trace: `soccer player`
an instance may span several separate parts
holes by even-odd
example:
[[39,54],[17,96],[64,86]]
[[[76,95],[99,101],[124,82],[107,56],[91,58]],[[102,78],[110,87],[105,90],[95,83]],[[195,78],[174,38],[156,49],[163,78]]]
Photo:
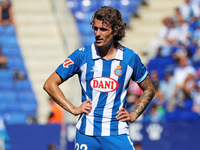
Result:
[[[81,115],[76,126],[77,129],[76,134],[76,149],[99,150],[134,150],[133,143],[129,136],[129,126],[128,122],[132,123],[141,115],[152,99],[155,94],[155,90],[149,78],[148,73],[145,67],[142,63],[138,55],[134,51],[122,46],[118,41],[122,39],[125,35],[125,29],[126,25],[123,21],[121,13],[113,7],[103,6],[94,13],[91,23],[95,36],[95,42],[88,46],[78,49],[71,54],[56,70],[47,80],[44,85],[44,88],[49,95],[63,108],[74,115]],[[82,91],[82,103],[79,107],[75,107],[64,95],[59,87],[59,85],[75,74],[78,74]],[[126,109],[126,98],[129,82],[131,79],[138,83],[143,92],[137,104],[130,114]]]

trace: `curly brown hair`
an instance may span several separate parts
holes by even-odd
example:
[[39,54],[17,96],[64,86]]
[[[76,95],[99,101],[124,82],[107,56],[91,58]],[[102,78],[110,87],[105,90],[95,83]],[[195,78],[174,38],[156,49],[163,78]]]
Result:
[[102,21],[103,22],[107,22],[111,25],[112,29],[114,32],[117,31],[117,33],[114,37],[114,39],[116,42],[122,39],[125,35],[126,22],[125,24],[124,21],[120,12],[116,9],[112,7],[108,6],[102,6],[101,8],[96,11],[93,15],[92,20],[90,23],[92,25],[92,29],[94,26],[94,22],[95,18]]

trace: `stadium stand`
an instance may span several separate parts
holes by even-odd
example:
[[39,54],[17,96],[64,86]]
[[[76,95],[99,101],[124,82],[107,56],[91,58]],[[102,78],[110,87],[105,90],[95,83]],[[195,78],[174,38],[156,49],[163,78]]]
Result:
[[[174,105],[173,109],[169,109],[165,103],[162,107],[166,110],[165,111],[166,122],[175,121],[190,121],[188,122],[195,121],[200,121],[200,117],[197,110],[196,112],[193,108],[195,103],[194,96],[197,92],[198,94],[197,88],[198,88],[197,84],[200,79],[199,76],[199,69],[200,67],[198,63],[196,63],[200,61],[195,62],[193,58],[198,51],[199,47],[199,38],[195,38],[195,31],[198,31],[198,25],[200,14],[199,12],[200,8],[199,1],[194,1],[186,0],[180,5],[176,7],[180,9],[181,15],[177,19],[174,15],[168,16],[164,19],[170,19],[174,24],[171,30],[174,30],[174,38],[172,42],[169,42],[168,37],[164,39],[167,44],[160,44],[156,51],[156,56],[150,59],[147,66],[149,72],[153,71],[157,71],[159,75],[159,80],[161,81],[165,80],[165,73],[170,71],[172,75],[170,78],[174,78],[176,71],[177,73],[177,68],[182,71],[182,75],[186,75],[183,78],[183,83],[180,87],[180,79],[179,83],[176,77],[174,81],[176,85],[176,92],[172,91],[173,100],[171,99],[165,99],[165,101],[169,103],[173,101]],[[193,12],[189,12],[190,16],[186,17],[184,15],[185,11],[185,7],[192,7],[193,5],[198,7],[198,10],[193,10]],[[183,57],[187,57],[186,64],[180,66],[181,61]],[[169,51],[168,55],[162,55],[159,51],[165,51],[165,49]],[[189,69],[195,68],[195,74]],[[184,41],[184,33],[186,34],[186,38]],[[180,73],[179,79],[182,78]],[[184,10],[182,9],[184,5]],[[193,13],[196,11],[198,13]]]
[[[5,90],[30,91],[28,92],[32,91],[30,79],[29,81],[28,77],[27,72],[20,50],[16,34],[15,29],[12,25],[6,26],[0,25],[0,32],[1,36],[0,40],[2,47],[2,52],[8,59],[8,66],[7,64],[8,69],[1,71],[0,77],[2,77],[0,83],[1,87]],[[68,5],[71,11],[75,18],[77,24],[77,28],[81,36],[82,45],[84,46],[94,41],[93,33],[89,24],[89,22],[92,16],[91,16],[95,10],[106,3],[108,5],[113,6],[117,8],[121,11],[124,17],[123,12],[127,13],[127,18],[126,22],[130,25],[129,23],[132,16],[137,13],[140,5],[142,1],[119,1],[121,0],[115,1],[89,1],[91,0],[75,1],[69,0]],[[175,64],[175,60],[171,56],[165,57],[160,56],[156,56],[149,61],[147,65],[149,73],[153,70],[157,70],[160,80],[163,80],[166,68],[171,67]],[[22,81],[15,83],[12,77],[13,74],[16,69],[18,69],[27,75],[27,79],[23,79]],[[189,104],[185,103],[186,106],[182,109],[187,113],[191,107],[191,103]],[[32,109],[37,106],[34,104],[28,106]],[[198,63],[194,63],[195,68],[198,69]],[[10,79],[9,83],[4,81]],[[174,113],[170,112],[166,115],[172,114]],[[36,101],[35,96],[34,98],[30,97]],[[188,111],[185,111],[186,107]]]
[[[17,15],[21,15],[17,20],[25,25],[19,25],[18,28],[19,34],[16,34],[16,30],[13,25],[5,26],[0,25],[0,43],[2,46],[2,52],[8,59],[7,69],[0,69],[0,115],[3,115],[6,122],[6,124],[26,124],[29,116],[37,117],[41,119],[39,123],[45,123],[46,116],[45,113],[48,106],[45,102],[46,96],[42,91],[42,86],[44,82],[61,61],[65,59],[66,53],[62,53],[64,49],[59,39],[60,35],[54,37],[54,33],[58,34],[54,27],[55,27],[54,19],[51,18],[52,12],[49,2],[41,0],[35,0],[31,2],[27,2],[26,0],[16,0],[15,5],[19,7]],[[111,0],[104,0],[93,3],[92,0],[68,0],[67,3],[74,18],[75,23],[81,37],[81,43],[73,47],[74,41],[78,41],[78,37],[76,34],[72,33],[74,28],[68,28],[69,39],[68,39],[71,50],[75,50],[75,48],[89,44],[95,40],[89,23],[91,16],[95,9],[103,5],[108,5],[118,7],[122,11],[126,21],[132,29],[127,31],[127,35],[122,42],[123,45],[127,45],[129,47],[133,47],[138,54],[141,55],[143,61],[147,67],[149,72],[157,70],[159,80],[162,81],[165,79],[166,72],[171,71],[172,73],[177,64],[173,57],[169,56],[163,56],[152,53],[147,56],[146,55],[142,55],[145,49],[144,47],[149,41],[150,38],[161,26],[162,19],[168,14],[172,14],[172,5],[177,7],[180,2],[184,3],[184,0],[168,0],[165,5],[164,1],[156,0],[151,0],[155,2],[153,3],[149,0],[151,5],[148,8],[138,7],[143,2],[138,0],[137,4],[132,5],[133,10],[127,12],[125,10],[130,10],[128,5],[131,0],[119,0],[114,4],[115,1]],[[187,129],[185,128],[180,128],[180,124],[175,124],[180,122],[185,127],[186,124],[182,123],[182,121],[195,123],[200,121],[199,112],[193,110],[199,110],[193,108],[195,100],[187,97],[179,105],[175,105],[174,109],[169,111],[165,99],[164,101],[161,93],[157,92],[157,94],[151,105],[147,108],[145,119],[149,120],[151,116],[149,112],[153,113],[151,106],[156,106],[156,114],[164,115],[164,122],[173,124],[167,124],[166,126],[172,128],[172,125],[176,125],[173,129],[181,133]],[[190,50],[190,60],[195,69],[199,74],[199,64],[198,57],[195,58],[191,56],[198,56],[197,49],[200,46],[194,42],[193,45],[189,45],[188,50]],[[136,19],[131,16],[142,9],[146,13],[141,15],[141,19]],[[164,139],[170,139],[170,135],[176,132],[169,132],[172,130],[168,129],[163,132]],[[191,24],[193,34],[198,25],[198,21],[196,21]],[[17,125],[16,127],[15,132],[10,132],[10,134],[17,144],[21,139],[15,141],[12,134],[19,130]],[[168,141],[166,149],[173,145]],[[160,117],[155,115],[154,120],[158,121]],[[45,143],[38,140],[41,143],[33,144],[36,146]],[[198,33],[197,31],[196,34],[191,37],[198,38]],[[39,131],[38,128],[30,132],[34,134],[34,131]],[[67,20],[74,25],[72,19]],[[177,136],[174,141],[176,142],[180,137]],[[152,143],[157,146],[155,139]],[[188,131],[192,131],[189,123],[189,127]],[[151,148],[151,146],[145,144],[144,146]],[[35,14],[30,17],[26,14]],[[124,8],[120,5],[123,1]],[[154,18],[159,18],[159,23]],[[142,118],[137,121],[142,123]],[[67,54],[71,53],[67,48]],[[199,85],[196,79],[196,84],[200,87],[200,83]],[[74,90],[74,87],[70,86],[68,87]],[[144,138],[148,137],[145,132]],[[195,94],[198,100],[198,93]],[[40,108],[39,115],[37,109]],[[50,136],[45,138],[43,139],[49,139]],[[19,35],[21,39],[19,44]],[[24,125],[23,129],[28,126]],[[198,140],[197,136],[193,137]],[[32,69],[38,70],[34,72]],[[69,121],[67,125],[71,125]],[[146,131],[144,127],[142,131]],[[24,137],[31,136],[29,134]],[[185,146],[182,144],[176,144],[179,145]],[[41,135],[48,135],[45,133]],[[68,119],[71,120],[70,116]]]
[[[13,24],[6,24],[2,23],[1,25],[0,23],[0,39],[1,53],[5,56],[7,57],[7,68],[1,69],[0,72],[0,107],[1,107],[0,111],[0,115],[4,117],[5,123],[9,124],[26,123],[27,119],[27,117],[37,117],[36,110],[37,112],[37,102],[36,100],[34,91],[32,89],[32,85],[29,79],[22,55],[21,56],[21,51],[20,47],[18,43],[18,38],[16,34],[15,28]],[[16,71],[23,72],[24,74],[24,78],[17,78],[18,80],[17,81],[15,77]]]
[[111,6],[115,8],[119,9],[122,14],[124,19],[127,24],[127,26],[130,26],[130,21],[133,15],[138,13],[138,9],[142,1],[140,0],[133,1],[131,0],[114,0],[116,1],[110,0],[97,1],[95,0],[76,0],[78,1],[69,0],[68,2],[67,0],[67,5],[75,18],[77,27],[79,31],[81,38],[82,44],[80,45],[84,46],[88,45],[93,42],[94,42],[94,36],[93,32],[89,23],[90,23],[92,16],[92,15],[95,11],[96,10],[102,6],[106,5],[107,6]]
[[[68,0],[68,5],[76,21],[77,28],[80,34],[81,38],[82,46],[86,46],[94,41],[94,36],[89,24],[91,18],[94,11],[99,7],[104,6],[102,5],[113,6],[121,11],[125,21],[129,26],[131,25],[130,20],[134,18],[132,18],[133,14],[137,14],[141,1],[118,0],[114,1],[89,1],[91,0],[74,1]],[[165,76],[166,72],[170,72],[173,74],[174,69],[178,66],[176,57],[180,55],[179,49],[184,47],[182,44],[187,36],[187,25],[183,24],[181,20],[172,20],[181,16],[175,16],[174,12],[178,7],[182,8],[183,6],[185,10],[185,1],[177,1],[176,5],[174,4],[174,9],[169,9],[167,13],[161,17],[160,13],[155,15],[160,15],[160,28],[162,27],[161,23],[163,19],[169,19],[164,17],[168,16],[166,15],[172,14],[170,17],[170,21],[172,21],[177,31],[177,35],[175,35],[174,38],[177,36],[178,41],[176,46],[171,43],[170,47],[163,46],[158,49],[154,51],[149,51],[150,55],[149,59],[146,63],[149,73],[155,70],[159,73],[158,74],[159,82],[165,80]],[[165,117],[166,121],[199,121],[200,117],[192,110],[193,104],[193,100],[189,99],[181,98],[181,104],[178,102],[174,102],[177,103],[173,111],[172,110],[168,110],[167,105],[164,101],[159,108],[163,107],[162,109],[166,116]],[[193,34],[196,30],[196,35],[190,35],[191,37],[190,41],[185,41],[192,43],[187,45],[188,53],[188,57],[192,58],[198,48],[198,44],[192,39],[199,39],[199,33],[197,29],[198,27],[198,19],[194,18],[196,19],[190,20],[186,20],[183,22],[187,22],[190,27],[189,32]],[[193,66],[198,70],[199,68],[198,61],[195,62],[191,60]],[[194,10],[193,16],[199,18],[198,10]],[[199,7],[199,1],[190,1],[195,5]],[[160,103],[161,99],[157,94],[156,99],[157,102],[153,103]],[[196,80],[199,80],[198,73]],[[148,30],[146,34],[150,33]],[[171,5],[168,6],[172,8]],[[178,101],[175,96],[176,101]],[[169,10],[171,11],[169,14]],[[181,34],[180,29],[182,32]],[[159,8],[162,9],[162,7]]]

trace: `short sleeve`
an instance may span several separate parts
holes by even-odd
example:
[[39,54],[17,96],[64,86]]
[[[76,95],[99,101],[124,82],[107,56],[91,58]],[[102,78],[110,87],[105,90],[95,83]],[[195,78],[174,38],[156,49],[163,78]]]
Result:
[[133,72],[132,77],[131,77],[133,81],[137,82],[138,83],[142,82],[146,77],[148,75],[148,71],[147,71],[145,66],[144,65],[141,61],[138,55],[136,53],[134,59]]
[[80,66],[79,68],[80,63],[81,53],[79,50],[77,50],[74,52],[61,64],[60,65],[56,70],[57,74],[64,80],[66,80],[75,74],[78,74],[79,70]]

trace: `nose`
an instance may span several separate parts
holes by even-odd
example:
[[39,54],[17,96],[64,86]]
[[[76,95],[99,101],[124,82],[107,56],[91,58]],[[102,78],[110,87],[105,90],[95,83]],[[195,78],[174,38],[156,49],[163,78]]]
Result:
[[100,29],[96,29],[98,30],[95,30],[95,34],[96,36],[100,36]]

